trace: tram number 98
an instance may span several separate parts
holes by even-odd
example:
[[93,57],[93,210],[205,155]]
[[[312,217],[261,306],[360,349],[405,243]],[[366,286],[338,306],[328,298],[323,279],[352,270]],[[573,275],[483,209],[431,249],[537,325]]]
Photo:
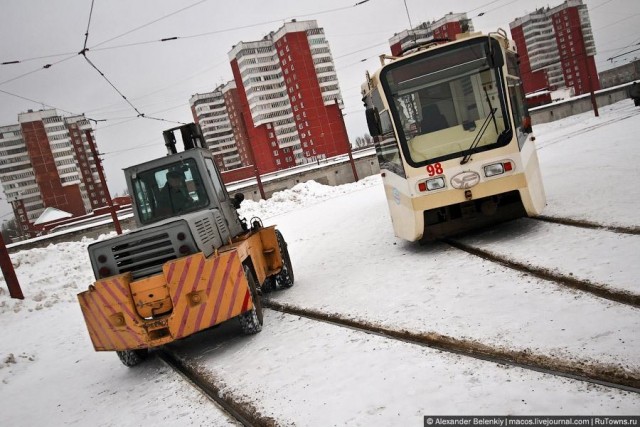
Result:
[[443,174],[443,169],[441,163],[437,162],[439,163],[431,164],[426,166],[426,170],[428,174],[428,176],[433,177],[431,176],[439,175]]

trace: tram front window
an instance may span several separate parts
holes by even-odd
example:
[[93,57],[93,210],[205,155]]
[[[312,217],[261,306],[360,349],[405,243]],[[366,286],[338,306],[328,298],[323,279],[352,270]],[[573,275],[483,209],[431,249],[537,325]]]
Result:
[[510,129],[504,96],[501,71],[490,67],[484,53],[485,41],[477,41],[473,44],[461,44],[433,51],[428,51],[412,60],[401,62],[396,66],[391,65],[382,74],[386,94],[394,101],[389,103],[395,120],[401,127],[398,131],[405,156],[414,168],[438,161],[464,156],[472,144],[476,152],[505,144],[511,138],[504,138]]

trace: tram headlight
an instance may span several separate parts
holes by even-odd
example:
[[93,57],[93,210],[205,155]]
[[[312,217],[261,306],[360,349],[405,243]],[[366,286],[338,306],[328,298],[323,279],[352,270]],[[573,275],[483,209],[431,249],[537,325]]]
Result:
[[513,164],[509,161],[497,163],[484,166],[484,173],[486,177],[490,177],[502,174],[509,171],[513,170]]
[[422,192],[428,191],[432,191],[444,188],[445,186],[445,182],[444,177],[439,177],[437,178],[431,179],[424,182],[420,182],[418,185],[418,189]]
[[426,181],[427,186],[427,190],[431,191],[440,189],[445,187],[445,182],[444,177],[438,177],[440,178],[431,179]]
[[502,174],[504,173],[504,167],[502,163],[495,163],[497,164],[493,164],[485,166],[484,167],[484,172],[486,177],[490,177]]

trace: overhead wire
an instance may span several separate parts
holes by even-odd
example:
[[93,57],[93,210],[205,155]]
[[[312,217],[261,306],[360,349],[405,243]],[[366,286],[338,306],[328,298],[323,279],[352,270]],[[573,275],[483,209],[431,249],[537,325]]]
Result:
[[[101,45],[159,21],[203,2],[207,0],[202,0],[187,7],[180,9],[162,17],[149,22],[119,35],[111,38],[89,48],[86,48],[88,37],[89,24],[87,27],[87,32],[85,35],[85,48],[79,53],[83,55],[88,62],[107,82],[137,113],[138,117],[172,122],[171,121],[147,115],[141,112],[106,76],[87,56],[87,52],[105,50],[123,47],[127,47],[158,42],[158,40],[131,43],[122,45],[105,47],[96,49],[95,46]],[[180,37],[170,37],[159,40],[164,41],[176,40],[180,38],[189,38],[198,37],[236,30],[264,25],[282,21],[282,19],[269,21],[231,28],[188,36]],[[352,8],[368,2],[370,0],[364,0],[349,6],[342,7],[306,14],[301,14],[296,16],[312,16],[329,13]],[[193,78],[202,73],[222,65],[220,63],[195,74],[187,79]],[[140,99],[174,86],[170,85],[135,99]],[[342,56],[347,56],[365,50],[367,48],[352,52]],[[119,125],[127,122],[122,122],[109,125],[109,127]],[[173,107],[159,112],[163,112],[178,107]],[[384,43],[380,43],[368,48],[376,47]],[[181,122],[173,122],[174,123],[183,123]],[[91,12],[89,19],[91,19]]]
[[87,27],[87,30],[85,34],[85,39],[83,49],[78,53],[83,56],[89,65],[97,71],[100,75],[131,107],[137,114],[137,117],[142,118],[173,123],[186,124],[182,122],[174,121],[147,115],[143,113],[122,93],[100,69],[88,58],[87,54],[88,48],[86,47],[88,42],[89,34],[89,30],[92,16],[93,8],[95,0],[92,0],[91,5]]
[[[119,45],[109,46],[96,49],[96,47],[107,42],[105,41],[89,49],[93,51],[100,51],[128,47],[173,41],[184,39],[189,39],[209,36],[244,29],[253,28],[276,23],[280,23],[288,19],[292,19],[293,17],[292,17],[282,19],[282,18],[250,24],[222,29],[207,32],[188,35],[177,35],[169,36],[157,39],[135,42]],[[369,0],[363,0],[352,5],[304,14],[299,14],[295,17],[300,17],[315,16],[353,8],[368,2]]]
[[[521,0],[513,0],[506,3],[491,9],[484,11],[480,12],[476,17],[481,17],[489,13],[511,4]],[[491,2],[487,4],[491,4],[496,2]]]
[[31,71],[22,74],[4,81],[0,82],[0,86],[10,82],[17,80],[45,69],[48,69],[55,65],[59,64],[68,60],[77,57],[77,53],[72,55],[55,62],[46,64],[43,66]]
[[92,49],[132,33],[153,24],[175,15],[198,5],[209,0],[201,0],[197,2],[190,5],[177,10],[161,17],[148,22],[118,35],[103,41],[90,48]]
[[592,11],[601,7],[615,0],[609,0],[605,1],[605,2],[591,8],[591,12]]
[[[130,122],[140,118],[183,124],[183,123],[147,115],[139,110],[98,67],[95,63],[88,58],[87,52],[93,50],[104,50],[158,42],[158,40],[132,43],[124,45],[107,47],[96,49],[96,47],[117,39],[202,3],[208,0],[200,1],[137,27],[88,48],[89,34],[95,1],[92,0],[88,19],[83,48],[80,52],[73,54],[51,64],[46,64],[42,67],[1,82],[0,85],[13,81],[63,62],[80,55],[84,57],[87,62],[127,103],[136,113],[137,117],[123,118],[124,122],[113,123],[100,129]],[[280,22],[283,20],[279,19],[264,22],[209,32],[181,37],[170,37],[159,40],[160,42],[175,40],[179,38],[191,38],[204,36]],[[370,0],[364,0],[351,5],[312,13],[296,15],[299,17],[320,15],[348,9],[367,3]],[[6,91],[0,92],[48,107],[57,109],[69,114],[76,114],[69,111],[48,104]],[[29,58],[17,61],[8,61],[2,65],[14,64],[44,58],[61,56],[67,54],[55,54]],[[351,52],[336,58],[337,59],[351,55],[386,43],[380,43],[366,48]],[[99,119],[87,118],[95,122],[118,120],[121,118]],[[143,96],[145,97],[163,90],[164,88]],[[166,111],[180,107],[175,106],[158,112]],[[365,62],[365,58],[359,62]]]

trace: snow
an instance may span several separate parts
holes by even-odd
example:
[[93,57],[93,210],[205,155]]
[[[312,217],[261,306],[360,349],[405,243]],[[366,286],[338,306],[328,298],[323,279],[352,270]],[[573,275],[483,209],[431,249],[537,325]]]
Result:
[[[245,201],[240,213],[248,219],[258,215],[266,225],[276,223],[288,241],[297,283],[290,289],[269,295],[277,302],[315,309],[396,329],[434,333],[495,346],[589,363],[600,363],[640,373],[640,311],[493,264],[440,243],[422,246],[394,238],[380,177],[376,176],[335,188],[308,182],[275,194],[269,201]],[[170,345],[183,357],[188,357],[224,385],[223,390],[284,425],[422,425],[423,414],[640,414],[640,395],[456,355],[267,310],[263,332],[252,337],[241,336],[235,321]],[[132,370],[123,366],[112,352],[94,352],[75,296],[93,281],[86,248],[92,239],[21,251],[11,256],[26,299],[10,300],[5,283],[0,282],[0,426],[57,425],[227,425],[234,421],[155,357]],[[600,109],[600,118],[589,113],[534,127],[548,202],[544,215],[588,220],[608,225],[638,227],[640,158],[635,136],[640,130],[640,111],[628,100]],[[466,236],[462,241],[506,257],[638,295],[640,236],[575,228],[523,219]]]

